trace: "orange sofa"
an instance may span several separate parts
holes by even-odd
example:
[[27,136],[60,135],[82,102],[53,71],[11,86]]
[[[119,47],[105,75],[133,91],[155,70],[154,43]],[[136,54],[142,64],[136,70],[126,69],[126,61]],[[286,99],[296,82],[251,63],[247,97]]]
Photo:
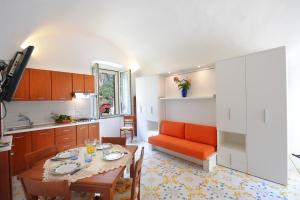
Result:
[[165,120],[161,122],[159,135],[150,137],[148,138],[148,142],[153,145],[153,147],[159,150],[164,150],[168,152],[166,153],[174,152],[176,157],[177,156],[184,158],[190,158],[187,160],[193,161],[197,161],[201,160],[204,168],[209,172],[215,164],[216,155],[217,139],[217,132],[216,127],[207,126],[203,125],[179,122],[167,121]]

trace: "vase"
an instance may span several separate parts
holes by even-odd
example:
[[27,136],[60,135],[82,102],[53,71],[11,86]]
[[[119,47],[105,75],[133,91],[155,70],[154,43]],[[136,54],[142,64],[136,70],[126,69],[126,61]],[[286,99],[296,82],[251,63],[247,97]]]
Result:
[[187,89],[183,88],[181,91],[182,97],[186,97],[187,95]]

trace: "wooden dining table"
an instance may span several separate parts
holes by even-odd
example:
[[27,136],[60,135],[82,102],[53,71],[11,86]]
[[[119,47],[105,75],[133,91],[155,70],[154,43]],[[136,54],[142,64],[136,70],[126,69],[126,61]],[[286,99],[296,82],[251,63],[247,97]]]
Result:
[[[73,191],[92,193],[100,193],[102,200],[113,200],[114,191],[116,184],[118,180],[123,174],[126,167],[127,166],[123,166],[106,172],[94,175],[93,176],[77,180],[76,182],[72,182],[70,186],[70,190]],[[43,170],[44,162],[42,162],[27,170],[18,176],[23,177],[30,178],[32,179],[43,180],[43,176],[44,168]],[[127,150],[131,152],[132,156],[132,162],[130,166],[130,176],[133,177],[135,157],[135,153],[139,147],[136,145],[127,145],[124,146]]]

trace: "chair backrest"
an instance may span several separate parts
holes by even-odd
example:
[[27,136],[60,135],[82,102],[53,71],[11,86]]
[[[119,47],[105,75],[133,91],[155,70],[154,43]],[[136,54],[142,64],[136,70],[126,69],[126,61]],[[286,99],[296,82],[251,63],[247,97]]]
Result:
[[140,193],[140,183],[142,167],[143,160],[144,154],[144,147],[142,147],[141,154],[140,153],[140,158],[135,162],[134,171],[134,175],[132,184],[131,193],[131,200],[134,200],[135,198],[135,191],[137,184],[139,188],[138,189]]
[[33,152],[27,153],[25,155],[25,161],[27,169],[31,168],[35,163],[39,161],[47,158],[54,155],[58,152],[56,147],[55,146],[51,146],[51,147],[44,148]]
[[131,125],[129,126],[134,126],[134,121],[135,123],[134,119],[135,121],[135,116],[133,115],[125,115],[124,118],[124,126]]
[[66,200],[71,200],[69,186],[67,181],[66,181],[44,182],[40,180],[31,179],[29,178],[21,177],[21,182],[23,186],[26,197],[29,200],[37,199],[37,197],[46,197],[51,198],[58,197],[62,197]]
[[101,139],[102,143],[109,143],[116,144],[124,146],[126,145],[126,137],[102,137]]

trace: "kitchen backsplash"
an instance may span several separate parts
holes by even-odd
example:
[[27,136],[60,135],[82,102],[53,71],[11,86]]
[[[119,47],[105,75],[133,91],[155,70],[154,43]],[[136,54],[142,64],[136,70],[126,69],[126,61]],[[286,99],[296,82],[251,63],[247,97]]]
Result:
[[7,116],[4,120],[4,128],[26,125],[26,122],[18,121],[19,117],[18,118],[19,113],[25,114],[36,124],[50,123],[54,121],[51,117],[51,113],[63,114],[70,115],[75,118],[86,117],[95,117],[93,106],[95,102],[91,99],[74,99],[71,101],[36,101],[12,102],[6,103],[7,112]]

